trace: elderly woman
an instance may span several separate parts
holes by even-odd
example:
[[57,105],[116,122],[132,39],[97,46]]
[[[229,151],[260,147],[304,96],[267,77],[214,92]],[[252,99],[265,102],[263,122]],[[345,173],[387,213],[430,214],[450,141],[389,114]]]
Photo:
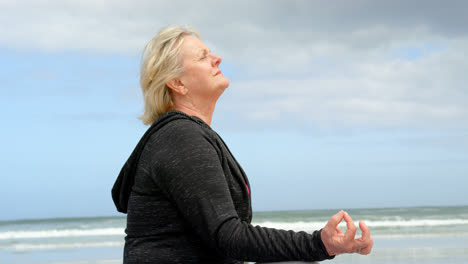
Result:
[[[342,211],[333,216],[323,229],[312,233],[287,231],[257,226],[252,226],[251,192],[248,178],[222,139],[210,126],[217,100],[229,85],[229,81],[220,71],[221,58],[213,53],[201,40],[198,32],[180,27],[169,27],[163,29],[147,46],[144,53],[141,72],[141,86],[144,94],[145,110],[141,120],[150,126],[125,164],[114,185],[112,195],[118,211],[127,213],[127,223],[123,263],[242,263],[246,261],[268,262],[283,261],[318,261],[332,258],[336,255],[344,253],[370,254],[373,242],[367,226],[361,222],[362,238],[355,239],[356,228],[348,214]],[[344,219],[347,223],[348,229],[344,235],[337,225]]]

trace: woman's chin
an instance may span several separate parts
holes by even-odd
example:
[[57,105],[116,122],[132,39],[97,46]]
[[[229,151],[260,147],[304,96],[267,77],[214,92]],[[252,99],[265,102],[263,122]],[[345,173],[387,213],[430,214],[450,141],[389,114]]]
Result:
[[223,89],[225,89],[229,87],[230,83],[230,82],[225,76],[224,78],[225,80],[223,84]]

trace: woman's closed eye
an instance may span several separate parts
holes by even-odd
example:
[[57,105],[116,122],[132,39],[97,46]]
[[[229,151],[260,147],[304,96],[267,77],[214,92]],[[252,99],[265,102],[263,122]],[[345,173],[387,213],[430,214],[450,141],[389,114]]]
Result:
[[200,60],[204,60],[207,59],[210,53],[210,51],[208,50],[203,50],[203,53],[201,55]]

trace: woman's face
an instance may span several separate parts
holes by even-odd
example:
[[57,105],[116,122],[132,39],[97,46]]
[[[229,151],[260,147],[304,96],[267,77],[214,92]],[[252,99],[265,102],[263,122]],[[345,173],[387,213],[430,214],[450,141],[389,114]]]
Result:
[[181,54],[183,57],[183,61],[184,71],[183,75],[179,78],[187,89],[190,96],[194,96],[200,99],[208,99],[213,98],[216,100],[229,85],[229,80],[220,72],[219,65],[222,61],[220,57],[211,53],[207,46],[200,40],[193,36],[185,36],[181,48]]

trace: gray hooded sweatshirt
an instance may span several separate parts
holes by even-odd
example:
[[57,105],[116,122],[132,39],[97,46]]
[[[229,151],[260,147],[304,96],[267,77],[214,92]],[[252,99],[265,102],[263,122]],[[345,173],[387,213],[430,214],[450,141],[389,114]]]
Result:
[[250,225],[252,217],[250,186],[246,175],[220,136],[199,118],[177,111],[169,111],[161,116],[146,132],[123,167],[112,189],[112,196],[118,211],[127,213],[127,221],[124,254],[124,263],[185,263],[243,263],[243,261],[262,262],[285,261],[317,261],[334,258],[328,255],[320,237],[321,231],[311,233],[289,231]]

